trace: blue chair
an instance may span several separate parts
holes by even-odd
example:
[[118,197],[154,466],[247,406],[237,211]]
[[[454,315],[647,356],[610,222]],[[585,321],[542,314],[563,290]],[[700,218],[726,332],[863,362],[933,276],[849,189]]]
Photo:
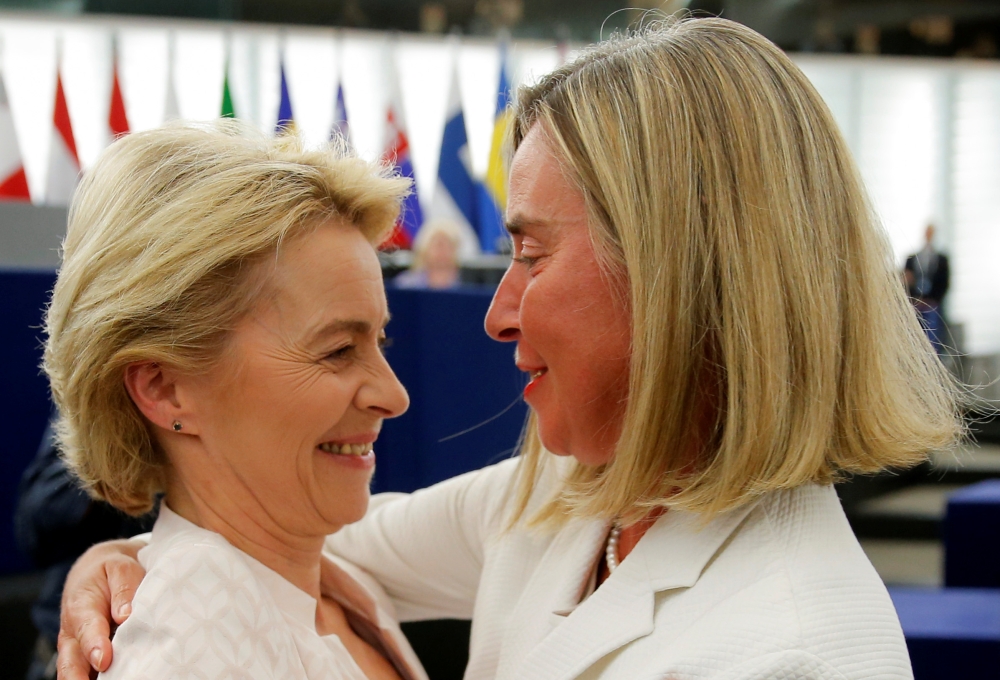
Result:
[[888,589],[900,619],[912,663],[915,680],[951,680],[1000,677],[1000,589],[948,588],[944,589],[896,587]]
[[945,553],[945,583],[946,587],[1000,588],[1000,479],[991,479],[968,486],[954,493],[949,497],[943,530]]

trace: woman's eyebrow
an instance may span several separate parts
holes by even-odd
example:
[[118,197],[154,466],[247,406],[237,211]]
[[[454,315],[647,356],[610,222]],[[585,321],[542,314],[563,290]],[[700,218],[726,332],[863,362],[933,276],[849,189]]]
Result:
[[309,334],[310,340],[315,341],[323,339],[330,336],[345,332],[354,335],[363,335],[369,333],[371,329],[371,323],[362,320],[338,319],[327,323]]
[[[310,341],[316,341],[340,333],[347,333],[355,335],[364,335],[370,333],[372,329],[372,324],[364,320],[342,319],[337,319],[327,323],[319,328],[314,332],[310,334]],[[386,314],[380,327],[380,330],[386,328],[392,315]]]
[[505,228],[511,236],[523,235],[526,229],[531,228],[545,228],[551,226],[550,222],[544,219],[528,218],[516,216],[505,223]]

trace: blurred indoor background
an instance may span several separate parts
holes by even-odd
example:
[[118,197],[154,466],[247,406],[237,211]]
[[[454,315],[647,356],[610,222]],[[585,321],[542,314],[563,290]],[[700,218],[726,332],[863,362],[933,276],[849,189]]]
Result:
[[[433,354],[400,348],[390,359],[415,398],[410,414],[387,425],[376,488],[410,490],[500,458],[512,451],[524,417],[520,378],[509,364],[509,349],[490,343],[480,329],[491,289],[506,261],[499,222],[504,193],[497,133],[508,97],[603,36],[680,10],[745,22],[788,51],[825,98],[857,161],[902,273],[906,257],[923,248],[927,225],[934,225],[933,246],[949,256],[952,275],[944,310],[949,330],[942,361],[974,388],[968,417],[975,437],[958,456],[938,455],[917,471],[847,482],[840,489],[849,517],[876,567],[891,586],[974,585],[1000,589],[1000,518],[976,528],[992,583],[947,582],[948,503],[967,486],[1000,477],[1000,437],[988,414],[1000,391],[1000,267],[1000,2],[981,0],[668,0],[439,0],[0,0],[0,73],[7,96],[0,103],[0,244],[0,417],[7,436],[0,458],[0,624],[3,655],[20,660],[1,677],[23,678],[35,636],[27,611],[41,584],[40,571],[15,545],[12,526],[19,479],[33,458],[50,413],[46,389],[38,368],[41,310],[52,282],[70,193],[57,175],[61,163],[85,171],[116,134],[156,127],[171,118],[206,120],[233,114],[271,132],[291,123],[312,143],[321,144],[338,132],[364,157],[409,164],[416,190],[413,231],[423,218],[457,218],[471,236],[461,251],[463,288],[448,292],[390,291],[396,335]],[[999,611],[980,626],[987,654],[1000,662]],[[400,251],[385,255],[387,277],[407,265],[410,232]],[[455,409],[421,409],[458,384],[469,390],[451,394]],[[485,399],[472,394],[486,371],[502,389]],[[455,196],[446,178],[458,173],[468,178],[472,194]],[[461,660],[440,665],[431,677],[454,677]]]

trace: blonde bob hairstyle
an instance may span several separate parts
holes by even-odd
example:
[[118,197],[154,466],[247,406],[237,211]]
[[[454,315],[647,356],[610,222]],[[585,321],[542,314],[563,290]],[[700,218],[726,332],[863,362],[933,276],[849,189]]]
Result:
[[[827,107],[801,71],[773,44],[747,27],[718,18],[666,21],[601,43],[518,94],[511,148],[515,151],[532,128],[540,125],[570,176],[578,182],[589,212],[589,230],[600,264],[631,312],[632,342],[628,400],[620,439],[610,463],[592,468],[572,462],[550,499],[531,508],[532,522],[560,522],[572,516],[635,520],[657,507],[676,507],[711,515],[745,504],[767,492],[916,464],[929,450],[951,446],[962,431],[957,390],[926,339],[896,275],[889,243],[870,206],[854,163]],[[544,453],[535,424],[529,420],[515,492],[515,518],[524,517],[537,481],[554,458]]]
[[341,146],[309,151],[295,135],[270,139],[240,121],[224,120],[208,124],[181,123],[125,136],[111,145],[83,178],[71,205],[62,263],[47,315],[44,365],[60,415],[56,433],[65,459],[93,495],[132,515],[146,512],[165,484],[166,460],[148,425],[128,395],[124,383],[125,367],[137,361],[155,361],[195,375],[221,358],[229,333],[266,290],[267,268],[261,263],[274,258],[280,244],[332,217],[355,225],[374,246],[391,230],[410,183],[349,154]]

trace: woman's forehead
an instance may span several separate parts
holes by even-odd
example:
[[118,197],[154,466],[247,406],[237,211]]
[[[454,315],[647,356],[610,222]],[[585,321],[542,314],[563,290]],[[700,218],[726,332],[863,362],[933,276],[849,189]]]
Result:
[[568,178],[563,164],[554,150],[553,145],[544,129],[537,125],[531,129],[512,160],[508,200],[508,227],[512,234],[529,225],[534,226],[559,222],[570,216],[574,217],[584,209],[584,196],[578,185]]

